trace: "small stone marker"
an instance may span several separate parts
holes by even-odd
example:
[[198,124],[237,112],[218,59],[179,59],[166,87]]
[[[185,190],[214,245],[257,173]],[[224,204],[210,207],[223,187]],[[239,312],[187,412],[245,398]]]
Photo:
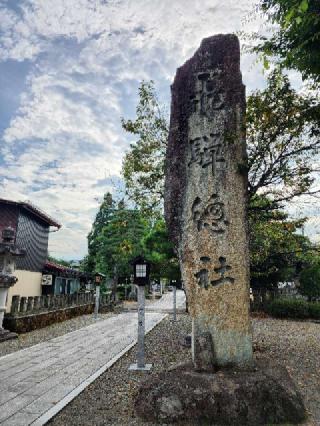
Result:
[[[246,146],[244,125],[245,109],[245,91],[240,72],[240,54],[238,38],[233,35],[217,35],[204,40],[194,56],[178,69],[172,88],[171,122],[166,162],[165,205],[165,215],[170,234],[176,246],[180,261],[182,276],[186,288],[190,313],[193,319],[193,357],[196,368],[200,370],[212,370],[212,361],[215,366],[246,365],[252,362],[252,341],[249,314],[249,263],[246,209],[247,175],[246,170]],[[212,360],[207,351],[212,347]],[[200,352],[205,347],[205,355]]]

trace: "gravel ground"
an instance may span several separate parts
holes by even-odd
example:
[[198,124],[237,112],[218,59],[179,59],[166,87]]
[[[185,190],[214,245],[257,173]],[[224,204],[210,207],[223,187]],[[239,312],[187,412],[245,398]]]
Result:
[[[47,327],[30,332],[19,335],[18,339],[6,341],[0,343],[0,356],[2,356],[34,345],[51,339],[68,333],[79,329],[89,325],[95,322],[95,320],[92,314],[87,315],[79,316],[63,322],[53,324]],[[111,313],[104,314],[99,314],[99,317],[105,319],[114,314]]]
[[[146,360],[154,365],[151,373],[128,372],[128,366],[135,361],[135,347],[131,350],[113,366],[86,389],[49,423],[57,426],[74,425],[130,425],[135,426],[144,424],[151,425],[136,418],[133,409],[133,400],[140,383],[146,376],[165,369],[174,364],[190,359],[190,350],[184,347],[181,343],[185,335],[191,332],[191,324],[188,316],[181,314],[175,323],[166,318],[146,337]],[[269,318],[253,318],[255,357],[273,359],[285,365],[302,394],[309,414],[309,420],[303,426],[320,426],[320,324],[306,321],[288,321]],[[76,330],[91,324],[95,321],[92,315],[85,315],[60,323],[54,324],[46,328],[23,334],[16,340],[0,343],[0,356],[10,353]],[[108,313],[99,316],[105,318],[114,314]]]
[[[123,308],[128,309],[137,309],[138,305],[137,301],[123,301]],[[158,300],[159,299],[145,299],[145,306],[151,305],[152,304]]]
[[320,425],[320,324],[309,321],[298,321],[280,320],[269,318],[257,319],[253,320],[254,332],[254,346],[256,357],[273,359],[277,360],[286,366],[291,376],[302,395],[310,418],[303,425]]
[[[161,322],[146,338],[146,352],[147,362],[153,363],[153,368],[151,373],[128,372],[128,366],[135,361],[135,347],[130,351],[86,389],[53,419],[48,423],[55,426],[92,425],[139,426],[143,424],[151,426],[151,423],[145,423],[135,417],[133,406],[133,400],[140,382],[148,375],[163,370],[176,363],[190,359],[190,350],[180,344],[185,335],[191,332],[191,325],[189,317],[185,315],[178,315],[179,322],[170,322],[168,318]],[[255,356],[261,358],[272,358],[287,366],[288,370],[302,393],[306,407],[310,415],[308,420],[304,425],[313,426],[320,425],[320,382],[319,378],[320,366],[320,324],[308,322],[285,321],[268,318],[254,318],[253,323]]]

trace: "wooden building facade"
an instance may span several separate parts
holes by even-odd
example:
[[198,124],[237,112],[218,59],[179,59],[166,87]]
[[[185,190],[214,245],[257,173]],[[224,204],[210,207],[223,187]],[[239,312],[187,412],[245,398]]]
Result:
[[48,243],[50,227],[54,227],[57,231],[61,226],[60,224],[38,208],[28,202],[17,202],[4,199],[0,199],[0,236],[2,229],[11,226],[15,232],[15,244],[26,250],[26,256],[17,261],[15,274],[19,281],[8,292],[7,310],[10,310],[12,295],[16,294],[22,296],[40,296],[42,293],[42,272],[46,262],[48,253]]

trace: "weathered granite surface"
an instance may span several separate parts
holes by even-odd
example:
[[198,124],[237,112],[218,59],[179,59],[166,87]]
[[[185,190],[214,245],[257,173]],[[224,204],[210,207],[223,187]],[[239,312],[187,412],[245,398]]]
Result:
[[249,316],[249,261],[246,214],[247,175],[246,171],[245,112],[245,91],[240,72],[240,54],[238,38],[233,35],[218,35],[203,40],[200,47],[191,59],[178,69],[172,88],[172,97],[170,130],[166,161],[165,202],[165,216],[169,231],[175,244],[180,261],[182,277],[186,287],[190,313],[194,322],[193,352],[195,363],[201,364],[201,354],[196,350],[202,346],[195,343],[203,334],[210,333],[212,337],[214,364],[218,366],[251,364],[252,358],[252,346]]
[[289,423],[293,425],[305,420],[306,414],[302,399],[293,382],[287,372],[285,367],[273,364],[274,365],[260,365],[253,370],[243,371],[225,369],[214,374],[194,372],[193,366],[187,365],[149,377],[140,387],[135,403],[135,409],[139,417],[153,424],[165,424],[170,423],[200,425],[241,425],[252,426]]

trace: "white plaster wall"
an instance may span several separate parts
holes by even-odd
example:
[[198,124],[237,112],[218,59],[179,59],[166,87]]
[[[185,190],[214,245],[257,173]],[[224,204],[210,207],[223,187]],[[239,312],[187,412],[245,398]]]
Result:
[[12,296],[14,295],[18,295],[26,297],[27,296],[41,296],[41,288],[42,272],[34,272],[23,270],[15,270],[14,274],[18,278],[18,282],[14,286],[9,289],[7,301],[6,312],[10,312]]

